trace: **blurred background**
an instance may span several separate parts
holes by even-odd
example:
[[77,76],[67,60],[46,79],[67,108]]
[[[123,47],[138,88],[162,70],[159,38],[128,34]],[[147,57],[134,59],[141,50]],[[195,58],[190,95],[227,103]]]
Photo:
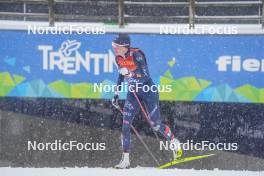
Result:
[[77,22],[90,22],[117,23],[121,26],[127,23],[186,23],[191,25],[196,24],[218,24],[222,23],[226,24],[230,23],[247,24],[263,24],[263,1],[259,0],[176,0],[171,0],[141,1],[137,0],[133,1],[117,0],[100,1],[92,0],[11,0],[0,0],[0,18],[4,20],[37,21],[50,21],[51,26],[56,22],[66,21]]

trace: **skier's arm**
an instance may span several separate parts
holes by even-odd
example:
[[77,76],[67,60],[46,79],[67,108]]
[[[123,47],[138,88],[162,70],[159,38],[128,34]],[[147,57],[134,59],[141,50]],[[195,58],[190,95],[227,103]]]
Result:
[[115,89],[115,94],[113,98],[112,99],[112,105],[117,108],[119,108],[118,102],[119,100],[119,93],[121,89],[121,85],[124,80],[124,76],[121,74],[119,74],[117,82]]
[[138,71],[139,69],[138,73],[135,74],[140,74],[142,78],[148,78],[149,76],[148,68],[147,64],[146,59],[143,53],[139,52],[136,52],[134,55],[135,61],[137,62],[135,62],[138,68],[139,68]]

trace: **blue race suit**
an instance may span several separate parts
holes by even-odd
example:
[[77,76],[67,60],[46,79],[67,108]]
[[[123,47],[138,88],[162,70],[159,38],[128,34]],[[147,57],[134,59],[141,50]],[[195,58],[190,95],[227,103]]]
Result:
[[[150,118],[151,123],[154,130],[160,132],[167,140],[171,140],[175,137],[171,132],[170,128],[162,123],[160,117],[159,98],[159,94],[157,88],[154,84],[149,74],[148,68],[146,60],[144,53],[140,50],[135,48],[130,48],[126,54],[124,59],[121,55],[116,57],[116,62],[119,68],[119,69],[124,67],[128,69],[132,73],[132,77],[126,78],[130,87],[130,85],[135,85],[136,83],[140,83],[140,87],[148,86],[153,88],[148,91],[141,88],[136,89],[136,94],[140,101],[144,103],[146,107],[146,110]],[[124,152],[129,152],[129,149],[131,141],[131,135],[130,128],[132,124],[133,119],[140,109],[139,103],[134,95],[132,91],[128,91],[123,111],[122,139],[122,145]],[[119,74],[117,84],[118,88],[124,80],[125,76]]]

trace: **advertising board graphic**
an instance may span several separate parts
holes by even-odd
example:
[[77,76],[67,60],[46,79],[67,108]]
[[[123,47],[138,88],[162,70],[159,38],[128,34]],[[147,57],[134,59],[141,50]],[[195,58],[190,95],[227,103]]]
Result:
[[[204,35],[187,35],[131,34],[132,47],[140,48],[145,54],[147,59],[151,76],[156,84],[163,86],[170,85],[172,91],[160,91],[160,100],[181,101],[229,102],[260,103],[264,103],[264,37],[251,35],[222,36]],[[17,97],[41,97],[64,98],[77,98],[108,99],[113,97],[114,92],[107,89],[116,84],[118,73],[114,54],[111,47],[111,42],[117,34],[91,35],[64,34],[58,35],[54,35],[50,34],[44,35],[29,34],[25,31],[0,31],[0,81],[0,96]],[[127,92],[123,92],[120,98],[125,98]]]

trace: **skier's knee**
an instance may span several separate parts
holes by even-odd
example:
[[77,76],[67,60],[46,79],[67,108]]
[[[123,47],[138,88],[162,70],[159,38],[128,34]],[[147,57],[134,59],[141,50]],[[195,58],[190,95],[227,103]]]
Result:
[[130,129],[130,125],[129,121],[125,120],[123,120],[123,127],[122,127],[124,131],[129,131]]

